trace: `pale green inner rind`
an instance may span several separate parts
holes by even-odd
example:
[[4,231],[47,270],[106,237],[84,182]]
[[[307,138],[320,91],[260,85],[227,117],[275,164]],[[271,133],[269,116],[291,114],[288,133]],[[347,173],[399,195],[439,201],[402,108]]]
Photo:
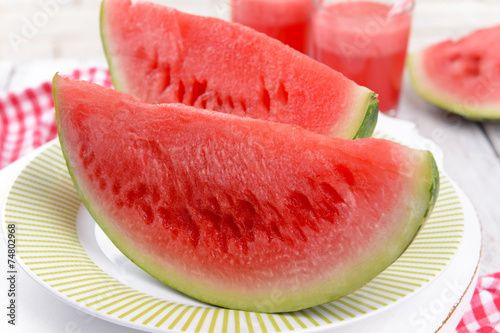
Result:
[[436,163],[434,157],[431,152],[426,152],[428,153],[428,157],[430,161],[431,167],[432,181],[433,179],[429,192],[430,190],[430,197],[427,211],[426,211],[424,219],[427,220],[430,216],[435,205],[439,194],[440,182],[440,180],[439,171]]
[[418,95],[430,103],[450,112],[463,116],[463,117],[473,121],[490,120],[495,120],[500,119],[500,104],[496,105],[489,104],[478,108],[474,107],[468,107],[466,102],[463,101],[462,96],[453,96],[448,92],[443,91],[439,86],[435,85],[431,77],[427,75],[427,74],[422,63],[422,51],[408,56],[407,66],[409,71],[411,83]]
[[372,137],[378,118],[378,96],[372,91],[365,87],[355,85],[352,89],[350,95],[349,105],[345,106],[345,113],[340,121],[336,125],[328,135],[331,136],[351,139]]
[[119,80],[118,78],[119,72],[113,61],[114,57],[112,57],[107,34],[106,29],[107,25],[106,24],[106,17],[105,4],[103,0],[101,4],[100,17],[99,16],[100,28],[100,35],[103,48],[108,65],[111,79],[114,89],[121,91],[125,91],[121,85],[120,82],[125,80]]
[[365,116],[354,138],[354,139],[361,138],[368,138],[372,136],[376,126],[378,120],[379,106],[379,101],[377,96],[375,93],[371,92],[368,105],[366,111]]

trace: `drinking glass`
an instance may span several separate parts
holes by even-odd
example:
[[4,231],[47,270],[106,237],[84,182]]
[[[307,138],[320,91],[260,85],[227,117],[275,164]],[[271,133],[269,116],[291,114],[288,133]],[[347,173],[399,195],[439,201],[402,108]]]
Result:
[[315,59],[337,70],[360,85],[367,87],[379,95],[379,111],[394,115],[397,109],[399,98],[410,30],[412,13],[414,6],[414,0],[393,1],[389,0],[352,1],[348,0],[312,0],[313,6],[311,20],[311,44],[310,55]]
[[308,37],[308,29],[311,9],[314,7],[310,0],[231,0],[231,17],[232,21],[240,23],[277,39],[303,53],[307,53]]

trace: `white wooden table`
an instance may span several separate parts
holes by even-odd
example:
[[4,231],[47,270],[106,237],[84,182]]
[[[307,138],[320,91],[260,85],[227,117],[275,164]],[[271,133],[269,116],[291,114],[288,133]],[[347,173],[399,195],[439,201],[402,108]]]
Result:
[[[482,225],[483,241],[482,261],[479,270],[480,276],[500,271],[500,200],[500,123],[472,122],[446,112],[425,102],[415,94],[405,76],[400,107],[396,118],[408,120],[416,124],[420,133],[440,146],[444,153],[444,167],[452,179],[456,181],[473,203],[478,213]],[[410,47],[410,52],[445,38],[456,37],[481,27],[500,23],[500,0],[421,0],[416,10]],[[73,69],[94,66],[106,67],[103,54],[93,54],[85,59],[69,58],[54,58],[48,57],[38,58],[32,53],[32,58],[17,62],[14,54],[9,60],[0,60],[0,93],[10,91],[20,91],[27,87],[32,87],[44,81],[50,80],[55,72],[68,73]],[[116,327],[85,315],[78,314],[76,310],[66,309],[57,314],[43,308],[42,302],[35,300],[33,304],[25,304],[25,311],[39,323],[43,323],[45,318],[56,315],[61,318],[73,318],[57,329],[61,331],[72,332],[80,332],[81,323],[85,323],[85,331],[90,332],[93,326],[110,332],[128,332],[128,329]],[[192,12],[203,13],[210,15],[223,15],[224,11],[213,7],[223,1],[213,0],[199,0],[197,7],[192,0],[184,2],[179,0],[169,2],[176,7]],[[40,287],[23,274],[18,282],[24,286],[21,295],[29,303],[29,292]],[[41,325],[39,331],[54,332],[54,327]],[[17,332],[10,327],[8,332]]]

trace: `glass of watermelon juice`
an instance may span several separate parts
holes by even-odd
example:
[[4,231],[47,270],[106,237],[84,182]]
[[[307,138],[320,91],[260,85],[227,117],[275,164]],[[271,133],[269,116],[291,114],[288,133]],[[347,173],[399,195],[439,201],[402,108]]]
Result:
[[365,86],[379,94],[380,110],[386,113],[395,114],[398,104],[410,30],[412,12],[414,5],[414,0],[403,1],[404,6],[394,6],[397,0],[372,0],[368,1],[330,0],[312,0],[314,4],[311,21],[311,56],[337,70],[360,85]]
[[313,6],[311,0],[231,0],[231,17],[232,21],[240,23],[279,40],[301,52],[306,53],[307,50],[310,13]]

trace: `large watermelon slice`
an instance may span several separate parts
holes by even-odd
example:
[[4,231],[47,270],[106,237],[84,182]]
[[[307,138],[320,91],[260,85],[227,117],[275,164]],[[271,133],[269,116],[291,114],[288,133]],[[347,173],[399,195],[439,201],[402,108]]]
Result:
[[55,76],[54,92],[59,134],[63,152],[78,192],[88,210],[107,235],[125,255],[156,278],[192,297],[217,305],[246,310],[269,312],[296,310],[336,299],[362,286],[393,262],[407,247],[432,209],[438,189],[438,175],[432,155],[426,151],[417,151],[383,139],[346,140],[317,134],[300,127],[210,111],[179,104],[147,104],[127,94],[86,82],[74,81]]
[[347,138],[368,137],[373,133],[378,114],[378,101],[373,92],[356,84],[339,73],[278,41],[244,26],[214,18],[191,15],[163,6],[147,2],[132,3],[128,0],[104,0],[101,12],[101,36],[115,88],[133,95],[149,103],[166,103],[177,102],[217,111],[278,122],[296,124],[321,134]]
[[410,56],[408,64],[412,82],[415,89],[420,96],[430,102],[444,109],[463,116],[472,120],[493,119],[500,119],[500,26],[496,26],[477,31],[457,41],[448,40],[431,46]]

